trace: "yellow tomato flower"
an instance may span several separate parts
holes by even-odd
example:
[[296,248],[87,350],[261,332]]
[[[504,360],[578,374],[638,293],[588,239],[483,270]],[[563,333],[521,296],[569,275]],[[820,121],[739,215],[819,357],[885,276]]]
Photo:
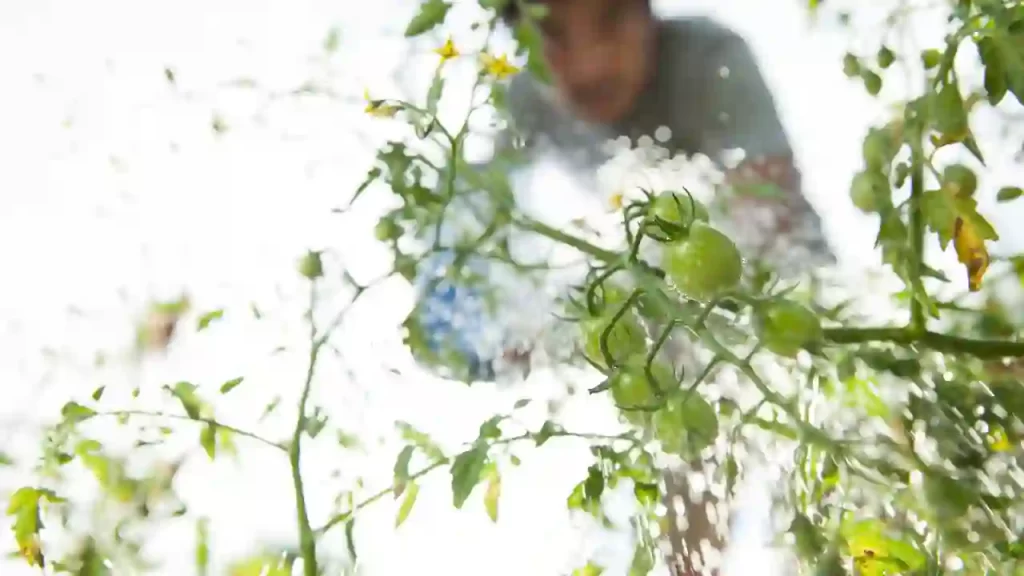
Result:
[[624,201],[624,196],[622,192],[616,192],[610,197],[609,202],[610,209],[613,211],[617,211],[622,209]]
[[506,78],[519,72],[519,68],[509,62],[506,55],[502,55],[497,57],[484,53],[482,57],[483,66],[486,73],[493,76],[499,80]]
[[461,54],[455,46],[451,37],[449,37],[445,43],[440,47],[433,51],[440,56],[442,63],[448,60],[458,57]]
[[364,97],[367,103],[366,107],[364,111],[369,115],[380,118],[393,118],[401,108],[398,105],[388,104],[386,100],[375,100],[371,98],[368,90],[364,90]]

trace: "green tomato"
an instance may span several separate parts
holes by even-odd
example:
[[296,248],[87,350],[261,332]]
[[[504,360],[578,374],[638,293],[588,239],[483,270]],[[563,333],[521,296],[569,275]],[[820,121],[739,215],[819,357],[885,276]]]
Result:
[[298,270],[301,275],[306,278],[312,280],[323,276],[323,267],[320,252],[309,251],[301,259],[298,264]]
[[978,186],[978,180],[976,175],[973,170],[962,164],[955,164],[946,167],[943,173],[943,185],[956,195],[969,197],[974,195]]
[[742,258],[736,246],[725,234],[708,225],[698,222],[691,229],[686,238],[666,246],[662,259],[662,267],[668,276],[683,295],[696,300],[708,301],[736,287],[739,283],[742,273]]
[[697,392],[676,396],[654,414],[653,421],[655,433],[665,452],[678,455],[688,459],[697,456],[701,450],[713,443],[718,433],[718,416],[714,408]]
[[857,208],[866,213],[874,213],[879,211],[882,206],[880,195],[885,192],[886,181],[883,174],[873,171],[865,170],[856,174],[852,180],[850,192],[851,201]]
[[817,315],[805,306],[791,301],[783,300],[771,304],[759,312],[755,318],[755,330],[762,345],[770,351],[781,356],[794,357],[803,349],[822,340],[823,332]]
[[[613,398],[616,404],[622,407],[642,407],[653,406],[657,400],[655,392],[655,386],[667,393],[676,386],[676,380],[672,370],[668,365],[660,362],[654,362],[651,366],[651,372],[655,378],[655,382],[650,381],[645,370],[646,362],[646,354],[638,354],[627,361],[611,378],[610,385]],[[638,411],[626,411],[633,414]]]
[[707,209],[702,203],[686,194],[678,194],[667,191],[657,196],[652,202],[648,214],[648,226],[657,227],[657,221],[661,220],[674,226],[688,227],[695,221],[709,222],[709,214]]
[[[646,349],[646,334],[638,320],[631,312],[627,312],[618,319],[610,330],[607,340],[607,346],[614,362],[619,363]],[[588,357],[600,367],[607,368],[604,355],[601,349],[601,338],[608,327],[614,314],[608,314],[603,316],[587,319],[581,322],[584,339],[584,350]]]

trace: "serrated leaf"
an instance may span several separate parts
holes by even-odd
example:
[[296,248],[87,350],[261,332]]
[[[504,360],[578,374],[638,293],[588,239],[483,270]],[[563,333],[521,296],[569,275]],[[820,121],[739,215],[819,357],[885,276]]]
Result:
[[501,477],[495,465],[488,475],[488,481],[486,490],[484,496],[484,504],[488,515],[492,522],[497,522],[498,518],[498,507],[501,491]]
[[418,495],[419,487],[414,481],[407,484],[404,492],[405,496],[400,506],[396,516],[395,526],[396,528],[405,522],[414,506]]
[[244,377],[238,377],[227,381],[221,385],[220,389],[220,393],[225,394],[229,392],[235,388],[243,382]]
[[444,22],[451,5],[450,3],[442,0],[426,0],[420,6],[419,11],[411,20],[407,26],[404,33],[405,37],[415,37],[429,31]]
[[211,323],[222,318],[225,312],[221,309],[205,312],[197,319],[197,331],[205,330]]
[[393,469],[394,474],[393,479],[394,483],[393,488],[395,498],[400,497],[405,489],[409,479],[409,466],[411,458],[415,450],[415,446],[407,445],[401,450],[396,459]]
[[453,504],[456,509],[461,509],[473,490],[480,481],[482,472],[487,464],[487,447],[483,445],[478,445],[456,456],[450,468],[453,497]]

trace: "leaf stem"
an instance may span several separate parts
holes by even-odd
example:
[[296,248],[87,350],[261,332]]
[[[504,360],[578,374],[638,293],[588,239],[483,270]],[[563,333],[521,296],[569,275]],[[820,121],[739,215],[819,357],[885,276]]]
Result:
[[911,256],[909,275],[912,283],[911,289],[913,294],[910,304],[911,316],[909,330],[914,334],[924,334],[927,330],[927,321],[924,308],[927,297],[922,280],[925,226],[922,202],[924,191],[924,161],[920,143],[916,142],[912,144],[911,193],[909,207],[909,237]]
[[287,451],[286,447],[252,432],[232,426],[224,424],[212,418],[196,418],[194,419],[189,416],[142,410],[117,410],[97,413],[97,416],[111,416],[115,417],[128,416],[142,416],[156,418],[161,418],[186,421],[209,424],[229,431],[240,436],[246,437],[278,450]]

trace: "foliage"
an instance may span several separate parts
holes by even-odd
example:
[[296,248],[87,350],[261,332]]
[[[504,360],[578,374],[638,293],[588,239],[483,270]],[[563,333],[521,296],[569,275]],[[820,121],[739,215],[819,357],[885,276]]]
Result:
[[[367,495],[346,494],[331,521],[312,526],[301,467],[303,446],[328,425],[309,400],[319,356],[353,304],[377,283],[357,284],[311,251],[300,258],[297,271],[309,283],[309,360],[291,435],[283,440],[268,439],[217,420],[214,398],[245,388],[242,376],[210,387],[180,381],[162,390],[181,405],[177,414],[105,406],[102,387],[87,400],[68,401],[43,445],[37,485],[23,487],[8,499],[15,541],[28,564],[87,576],[111,573],[111,563],[136,561],[141,544],[126,537],[128,527],[186,515],[171,487],[179,461],[140,476],[89,434],[89,423],[99,418],[189,423],[197,444],[210,460],[232,453],[235,440],[254,440],[288,460],[297,508],[298,548],[263,553],[234,567],[233,574],[322,574],[326,560],[318,546],[324,534],[338,527],[346,533],[349,563],[358,557],[354,534],[359,511],[384,498],[401,499],[395,524],[401,525],[415,509],[421,478],[440,468],[450,473],[453,507],[481,497],[491,520],[499,521],[502,470],[519,463],[508,447],[574,436],[592,443],[593,463],[567,498],[567,507],[603,520],[602,498],[620,484],[633,487],[637,549],[630,574],[647,574],[655,565],[665,462],[714,461],[704,472],[728,502],[746,472],[744,453],[787,454],[787,478],[775,504],[786,520],[780,530],[809,574],[938,574],[959,566],[972,574],[1018,574],[1024,564],[1021,441],[1024,434],[1020,325],[989,286],[998,275],[1024,285],[1024,256],[993,257],[989,249],[999,236],[978,206],[1018,200],[1022,191],[1011,183],[995,187],[984,178],[987,148],[972,129],[972,115],[981,108],[1024,104],[1024,4],[999,0],[960,0],[948,3],[949,32],[943,45],[908,55],[884,46],[870,57],[848,54],[842,67],[873,96],[884,89],[888,70],[900,65],[920,76],[920,89],[886,122],[865,135],[862,167],[849,190],[854,205],[877,218],[880,257],[904,288],[892,297],[893,315],[868,321],[857,310],[856,286],[848,295],[825,274],[796,281],[783,280],[767,261],[741,256],[736,240],[720,229],[721,200],[743,192],[722,187],[629,192],[613,201],[615,238],[552,226],[521,210],[506,176],[526,158],[515,146],[501,151],[486,168],[470,165],[465,153],[474,115],[504,112],[507,78],[518,72],[516,56],[491,51],[501,1],[481,0],[490,17],[478,25],[490,33],[479,51],[447,41],[437,47],[438,68],[423,100],[367,97],[366,113],[410,127],[407,135],[384,146],[350,204],[369,194],[388,194],[398,205],[376,224],[376,238],[393,248],[393,273],[413,282],[421,263],[441,252],[455,255],[444,280],[480,285],[474,265],[487,261],[508,266],[524,277],[542,277],[548,270],[516,263],[511,247],[517,234],[537,236],[586,258],[586,267],[560,305],[578,342],[561,361],[587,366],[603,380],[590,393],[608,395],[629,425],[624,433],[605,435],[566,430],[555,415],[536,430],[510,432],[510,414],[498,414],[481,424],[476,440],[449,454],[409,424],[398,423],[406,445],[395,459],[393,485]],[[82,504],[61,494],[71,467],[87,469],[103,490],[99,528],[81,534],[68,554],[52,555],[39,534],[52,517],[63,524]],[[437,111],[447,89],[445,70],[461,58],[478,58],[470,112],[460,125],[442,122]],[[186,298],[157,307],[138,338],[142,350],[165,347],[189,306]],[[412,353],[472,378],[458,356],[432,347],[415,309],[405,325]],[[319,290],[330,276],[343,275],[354,292],[352,303],[328,323],[315,323]],[[404,30],[407,37],[423,36],[443,25],[454,6],[442,0],[426,0]],[[538,10],[527,10],[516,34],[530,70],[544,74],[536,49]],[[476,227],[447,243],[441,232],[453,211],[478,205]],[[953,280],[928,263],[930,254],[951,246],[964,273]],[[209,562],[206,521],[197,520],[197,571]],[[223,318],[222,310],[201,314],[195,328],[208,330]],[[945,300],[938,285],[967,285],[966,297]],[[160,427],[156,440],[139,440],[138,450],[180,431]],[[979,62],[985,74],[976,84],[964,70]],[[690,351],[684,362],[667,352],[674,346]],[[591,562],[576,573],[601,574],[601,568]],[[336,31],[324,45],[337,50]]]

